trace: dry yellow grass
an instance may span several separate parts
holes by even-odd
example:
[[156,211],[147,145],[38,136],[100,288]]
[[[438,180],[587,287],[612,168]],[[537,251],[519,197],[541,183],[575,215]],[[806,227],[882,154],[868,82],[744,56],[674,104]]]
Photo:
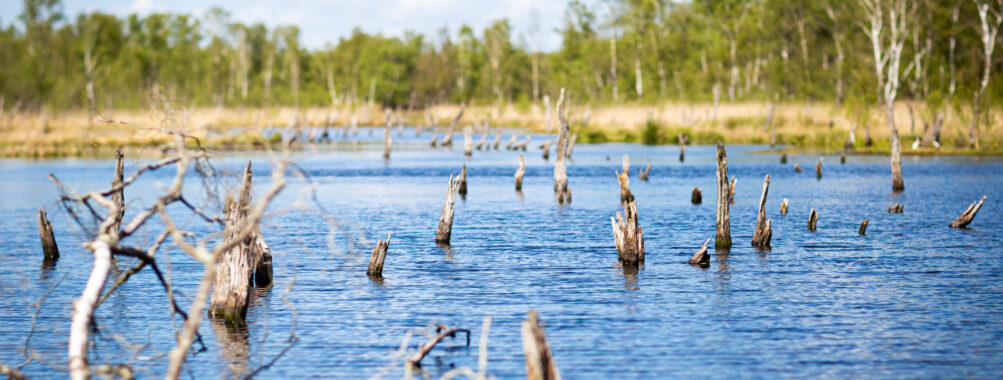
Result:
[[[729,143],[767,144],[770,132],[764,131],[769,107],[766,103],[720,103],[714,118],[714,105],[703,103],[666,103],[659,105],[615,105],[591,107],[588,125],[583,125],[586,105],[572,105],[570,118],[580,142],[626,141],[651,142],[649,120],[657,127],[657,143],[674,143],[679,131],[695,137],[692,143],[711,143],[719,139]],[[79,110],[52,114],[0,114],[0,157],[45,157],[106,155],[121,145],[137,151],[154,149],[166,142],[160,134],[146,128],[158,126],[160,119],[157,113],[149,110],[115,111],[104,114],[89,128],[87,111]],[[384,111],[377,106],[352,108],[345,106],[309,108],[297,111],[291,108],[204,108],[181,110],[188,133],[203,140],[206,145],[220,149],[253,149],[265,142],[260,128],[288,126],[295,118],[301,126],[348,125],[354,118],[360,126],[384,124]],[[856,123],[857,144],[864,152],[881,152],[887,150],[888,130],[883,112],[876,107],[866,112],[848,112],[823,103],[778,104],[774,116],[778,143],[803,148],[832,150],[841,146]],[[924,124],[933,117],[923,104],[914,103],[915,133],[912,128],[907,103],[901,101],[894,110],[905,153],[999,153],[1003,139],[1000,116],[995,114],[991,127],[980,129],[981,152],[967,151],[968,115],[949,114],[942,133],[944,148],[935,151],[925,150],[913,152],[909,148],[917,135],[923,135]],[[551,126],[546,125],[546,112],[542,106],[520,107],[509,105],[504,107],[474,106],[467,108],[460,127],[480,121],[490,115],[493,126],[528,128],[538,132],[556,131],[556,115],[551,113]],[[437,126],[448,125],[459,109],[459,105],[443,105],[430,108],[428,115]],[[408,125],[425,124],[426,114],[422,111],[403,114]],[[868,120],[875,147],[862,148],[865,132],[862,120]]]

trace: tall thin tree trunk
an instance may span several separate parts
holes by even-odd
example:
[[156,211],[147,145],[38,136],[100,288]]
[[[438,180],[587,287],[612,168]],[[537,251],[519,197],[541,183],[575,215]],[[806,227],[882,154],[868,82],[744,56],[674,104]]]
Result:
[[613,102],[618,102],[618,98],[617,69],[617,62],[616,43],[615,32],[610,38],[611,64],[610,71],[611,79],[611,83]]
[[532,55],[532,66],[533,96],[533,102],[535,103],[539,101],[539,66],[538,62],[539,58],[539,53],[535,50]]
[[643,97],[644,93],[643,88],[643,73],[641,63],[643,45],[641,37],[644,33],[640,33],[636,45],[637,50],[634,58],[635,78],[635,90],[639,99]]
[[895,126],[894,115],[894,110],[893,103],[889,101],[886,105],[887,116],[890,130],[890,139],[889,141],[891,149],[891,168],[893,180],[893,191],[904,191],[904,185],[901,168],[901,146],[897,129]]

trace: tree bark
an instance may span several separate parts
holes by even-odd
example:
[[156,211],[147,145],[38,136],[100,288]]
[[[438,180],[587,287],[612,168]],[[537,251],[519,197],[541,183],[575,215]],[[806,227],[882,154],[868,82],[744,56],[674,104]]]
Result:
[[771,221],[766,219],[766,212],[765,208],[766,204],[770,181],[770,176],[766,175],[764,179],[761,198],[759,204],[756,225],[752,241],[753,246],[764,247],[769,246],[772,235],[771,225]]
[[386,241],[378,240],[376,245],[373,249],[367,270],[367,275],[378,277],[382,277],[382,273],[386,255],[392,234],[388,234]]
[[618,253],[619,260],[625,264],[634,265],[639,265],[644,263],[644,242],[642,229],[639,225],[635,201],[631,199],[624,202],[624,214],[622,215],[618,211],[615,219],[611,216],[611,222],[614,236],[614,240]]
[[450,244],[452,223],[453,221],[455,197],[457,193],[459,184],[458,178],[456,179],[451,175],[449,179],[449,182],[445,199],[442,209],[436,235],[436,244]]
[[47,213],[43,208],[39,208],[38,213],[38,225],[44,257],[45,260],[57,260],[60,256],[55,238],[53,229],[50,222],[47,218]]
[[979,210],[982,206],[987,196],[983,196],[978,202],[974,202],[957,218],[950,224],[950,227],[955,228],[966,228],[973,220]]
[[94,253],[94,263],[89,277],[81,296],[73,304],[73,315],[70,330],[70,335],[68,349],[70,377],[74,380],[87,380],[90,376],[90,371],[87,359],[87,353],[89,334],[93,319],[94,309],[111,269],[111,253],[109,243],[101,238],[89,243],[88,248]]
[[515,191],[521,191],[522,187],[522,183],[525,172],[525,164],[524,155],[520,153],[520,155],[518,158],[519,166],[514,176],[515,180]]
[[560,380],[560,375],[547,341],[545,331],[539,320],[538,313],[534,310],[528,311],[528,319],[522,323],[521,331],[527,371],[527,378],[530,380]]
[[726,151],[722,142],[717,143],[717,151],[716,155],[717,163],[717,199],[716,226],[715,247],[731,247],[732,243],[730,233],[729,205],[729,195],[731,192],[728,181],[728,173]]

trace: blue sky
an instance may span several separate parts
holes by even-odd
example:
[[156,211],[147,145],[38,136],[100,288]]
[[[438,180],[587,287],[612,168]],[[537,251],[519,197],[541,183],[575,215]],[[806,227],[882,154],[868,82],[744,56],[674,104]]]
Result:
[[[87,1],[63,0],[65,14],[70,18],[82,12],[99,11],[121,15],[133,13],[170,12],[192,13],[200,16],[213,6],[222,7],[230,12],[234,20],[246,23],[263,22],[269,26],[292,24],[300,26],[302,44],[309,48],[322,48],[328,43],[337,43],[338,38],[348,36],[355,26],[367,32],[398,36],[409,29],[433,37],[441,27],[448,26],[453,36],[461,24],[466,23],[479,32],[494,20],[507,17],[513,28],[513,41],[521,44],[519,34],[524,35],[527,48],[534,42],[530,32],[535,12],[539,21],[538,43],[541,50],[550,51],[560,47],[560,36],[553,30],[561,25],[568,0],[504,0],[500,1],[454,0],[244,0],[93,0]],[[0,0],[0,23],[7,25],[15,21],[22,8],[22,0]],[[596,13],[603,16],[609,8],[601,3]],[[586,1],[586,3],[598,4],[598,0]]]

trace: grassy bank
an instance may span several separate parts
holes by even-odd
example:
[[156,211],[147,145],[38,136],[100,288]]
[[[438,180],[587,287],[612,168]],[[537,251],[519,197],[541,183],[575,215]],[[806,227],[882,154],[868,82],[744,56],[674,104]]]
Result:
[[[758,103],[732,103],[719,105],[666,103],[658,105],[573,106],[569,118],[579,143],[630,142],[649,144],[676,144],[679,133],[688,136],[690,144],[712,144],[722,140],[728,144],[770,144],[768,123],[769,105]],[[151,128],[160,124],[156,113],[148,110],[107,112],[90,126],[86,111],[72,111],[55,114],[0,114],[0,157],[49,158],[110,156],[119,146],[138,155],[155,155],[168,139]],[[195,137],[208,149],[231,151],[262,149],[271,143],[264,138],[263,129],[293,125],[307,127],[357,125],[383,125],[385,112],[377,106],[295,109],[287,108],[231,108],[191,109],[181,111],[185,132]],[[856,126],[854,152],[862,154],[888,154],[888,132],[883,113],[876,109],[854,112],[836,109],[828,104],[781,104],[775,108],[772,119],[776,143],[798,151],[841,151],[852,129]],[[916,138],[922,136],[931,112],[921,105],[901,103],[894,110],[905,154],[941,155],[946,154],[1003,154],[1003,125],[997,116],[990,127],[979,130],[981,150],[968,149],[968,119],[961,110],[947,116],[941,136],[942,147],[910,149]],[[526,129],[541,133],[556,132],[556,117],[539,106],[529,105],[510,105],[505,107],[473,106],[467,108],[460,123],[461,128],[480,122],[490,116],[492,126]],[[447,126],[460,108],[456,105],[442,105],[426,111],[402,112],[398,114],[405,124]],[[871,145],[866,144],[866,126],[870,126]],[[915,111],[910,118],[909,105]]]

